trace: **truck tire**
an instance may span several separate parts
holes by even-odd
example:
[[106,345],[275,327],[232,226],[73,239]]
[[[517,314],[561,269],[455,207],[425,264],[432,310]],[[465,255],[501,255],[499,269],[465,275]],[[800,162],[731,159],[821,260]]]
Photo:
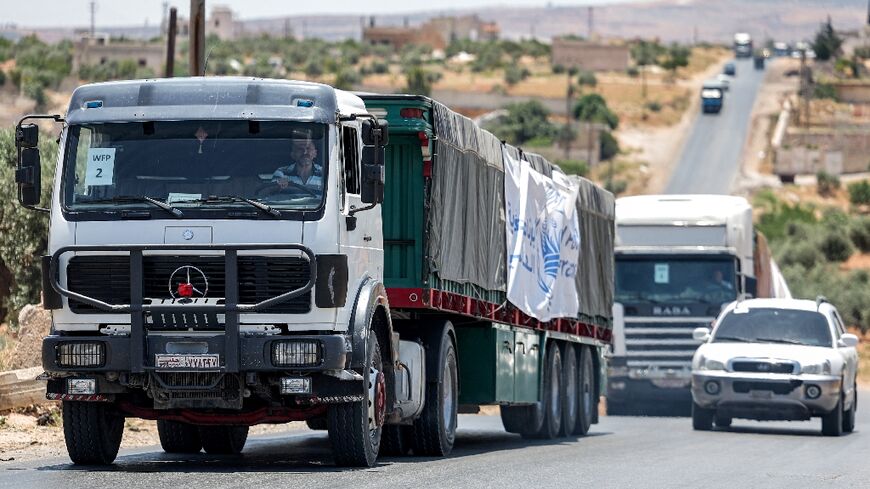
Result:
[[711,431],[715,415],[715,411],[711,409],[703,408],[693,401],[692,406],[692,413],[691,411],[693,429],[699,431]]
[[371,467],[375,465],[381,443],[386,394],[382,362],[380,348],[374,331],[370,331],[366,351],[368,370],[362,373],[365,380],[365,387],[362,401],[329,405],[327,413],[327,428],[334,458],[337,465],[348,467]]
[[438,344],[426,345],[426,354],[438,354],[438,372],[427,372],[427,381],[424,408],[419,418],[414,422],[413,449],[416,456],[448,456],[452,450],[456,434],[459,390],[458,385],[459,377],[456,350],[450,333],[452,326],[448,323],[442,330]]
[[580,350],[571,343],[565,342],[561,352],[562,362],[564,393],[562,407],[562,421],[561,425],[560,436],[567,436],[575,434],[575,430],[580,412],[581,386],[580,377],[580,373],[578,369],[578,355]]
[[89,402],[63,401],[62,412],[65,441],[70,458],[74,464],[101,465],[110,465],[116,457],[120,446],[124,427],[124,417],[119,413],[112,404],[100,402]]
[[595,387],[595,382],[594,363],[592,357],[592,350],[584,345],[578,348],[579,354],[578,374],[579,372],[577,412],[576,423],[572,434],[582,436],[587,434],[598,410],[597,395],[597,391]]
[[843,396],[841,395],[840,399],[834,409],[829,413],[822,416],[822,434],[825,436],[837,437],[842,435],[843,431],[844,417],[843,400]]
[[196,426],[186,423],[167,420],[157,420],[157,426],[161,446],[166,453],[173,453],[188,454],[201,452],[202,447],[202,442],[199,434],[199,430]]
[[243,449],[246,442],[249,430],[249,426],[199,426],[199,435],[204,449],[207,453],[215,455],[238,455]]
[[852,395],[854,396],[852,404],[849,410],[844,412],[843,419],[843,429],[842,427],[844,433],[852,433],[854,430],[856,413],[857,409],[858,398],[857,385],[853,389],[854,394]]
[[379,456],[406,456],[412,447],[413,428],[411,426],[399,425],[387,425],[383,427],[379,452]]
[[534,405],[510,406],[501,405],[500,412],[503,426],[506,432],[520,434],[530,438],[535,435],[540,431],[544,417],[541,402]]
[[561,357],[558,346],[554,343],[549,343],[548,348],[543,379],[542,402],[544,409],[544,420],[540,430],[535,434],[533,438],[546,439],[552,439],[557,437],[561,429],[562,415],[562,400],[565,396],[562,378],[562,366]]
[[309,429],[314,430],[327,430],[327,424],[326,417],[317,417],[306,420],[306,423]]

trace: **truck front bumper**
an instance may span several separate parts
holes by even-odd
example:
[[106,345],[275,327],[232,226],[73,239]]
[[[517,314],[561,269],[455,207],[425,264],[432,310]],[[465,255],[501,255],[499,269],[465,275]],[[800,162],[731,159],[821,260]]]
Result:
[[609,373],[607,381],[607,396],[608,402],[629,404],[638,402],[669,403],[683,403],[688,404],[691,400],[691,394],[689,389],[690,379],[677,377],[665,378],[640,378],[636,376],[622,375],[613,375]]
[[751,374],[720,371],[693,372],[692,385],[692,396],[695,403],[702,407],[716,410],[721,416],[763,420],[803,420],[831,412],[836,407],[841,395],[842,383],[840,377],[825,375]]

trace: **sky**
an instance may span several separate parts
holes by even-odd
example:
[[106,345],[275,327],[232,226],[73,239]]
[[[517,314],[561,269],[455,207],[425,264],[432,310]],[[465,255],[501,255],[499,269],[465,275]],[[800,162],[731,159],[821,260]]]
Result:
[[[293,0],[206,0],[206,11],[217,5],[226,5],[233,9],[241,19],[251,19],[292,15],[349,13],[354,14],[382,14],[427,11],[456,8],[489,7],[503,5],[517,6],[576,5],[600,5],[626,2],[630,0],[448,0],[375,0],[371,1],[349,0],[331,0],[316,2]],[[0,0],[0,25],[12,23],[22,27],[51,27],[56,26],[73,27],[88,26],[90,21],[90,0]],[[149,25],[159,25],[162,17],[164,0],[97,0],[96,25],[117,26],[142,26],[147,21]],[[189,0],[169,0],[169,4],[178,8],[179,15],[187,16],[190,5]]]

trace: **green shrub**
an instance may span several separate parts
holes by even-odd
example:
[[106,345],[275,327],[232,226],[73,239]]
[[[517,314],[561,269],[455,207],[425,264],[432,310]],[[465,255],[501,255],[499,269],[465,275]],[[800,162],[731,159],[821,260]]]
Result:
[[850,220],[850,216],[840,209],[835,207],[831,207],[823,210],[821,222],[824,225],[829,227],[844,228],[848,227]]
[[799,265],[807,269],[811,268],[825,261],[825,257],[820,250],[814,243],[807,241],[796,241],[788,243],[781,249],[778,260],[783,267]]
[[870,217],[864,217],[853,219],[849,227],[849,236],[853,244],[860,250],[865,253],[870,252]]
[[842,273],[835,265],[828,264],[808,269],[800,265],[787,266],[782,268],[782,272],[794,297],[796,298],[813,299],[819,295],[824,295],[837,307],[847,325],[859,327],[865,333],[870,327],[870,307],[866,299],[870,294],[870,278],[866,270],[859,270],[848,273]]
[[828,99],[837,100],[837,94],[836,90],[832,84],[819,83],[815,85],[813,92],[813,97],[819,99]]
[[836,190],[840,188],[840,180],[838,176],[829,173],[823,170],[819,170],[816,175],[817,181],[817,191],[819,195],[828,197],[833,195]]
[[639,76],[639,70],[636,66],[632,66],[628,68],[627,68],[626,72],[628,76],[634,78]]
[[659,113],[662,109],[662,104],[656,101],[651,101],[646,104],[646,108],[652,112]]
[[617,196],[623,193],[627,190],[628,183],[623,180],[615,180],[610,184],[605,185],[605,188],[612,193]]
[[850,240],[844,232],[840,229],[832,229],[823,236],[819,244],[820,249],[828,261],[841,262],[846,260],[854,253],[854,248]]
[[528,69],[519,67],[515,65],[509,65],[505,70],[504,76],[505,82],[508,86],[514,85],[522,81],[527,78],[531,74]]
[[600,136],[600,156],[601,160],[609,160],[619,154],[620,148],[617,139],[608,131],[603,131]]
[[389,66],[386,62],[382,61],[374,61],[371,65],[371,72],[375,74],[385,74],[389,72]]
[[556,164],[567,174],[572,175],[587,176],[589,172],[589,168],[587,162],[579,160],[556,160]]
[[562,65],[561,64],[557,64],[552,66],[552,72],[555,74],[562,74],[566,72],[566,68]]
[[855,205],[865,205],[870,204],[870,181],[866,180],[856,182],[852,183],[847,186],[850,202]]

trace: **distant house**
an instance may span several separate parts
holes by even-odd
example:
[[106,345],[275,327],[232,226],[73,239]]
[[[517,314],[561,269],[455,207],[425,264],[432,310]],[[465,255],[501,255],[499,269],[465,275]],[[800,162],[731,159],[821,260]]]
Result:
[[94,36],[84,35],[76,42],[73,59],[73,72],[77,73],[82,66],[100,65],[112,62],[118,62],[126,60],[133,60],[140,68],[149,68],[155,73],[161,73],[165,60],[165,46],[161,43],[155,44],[140,42],[111,42],[109,36],[105,34],[96,33]]
[[608,43],[562,38],[555,38],[552,43],[552,64],[569,68],[575,68],[588,71],[625,71],[630,65],[630,47],[624,44]]
[[478,41],[498,40],[500,29],[496,23],[483,21],[475,15],[454,17],[436,17],[419,26],[409,26],[407,22],[402,26],[375,26],[373,17],[368,27],[363,29],[363,41],[372,45],[386,45],[398,50],[409,44],[427,45],[435,49],[445,49],[451,41],[468,39]]

